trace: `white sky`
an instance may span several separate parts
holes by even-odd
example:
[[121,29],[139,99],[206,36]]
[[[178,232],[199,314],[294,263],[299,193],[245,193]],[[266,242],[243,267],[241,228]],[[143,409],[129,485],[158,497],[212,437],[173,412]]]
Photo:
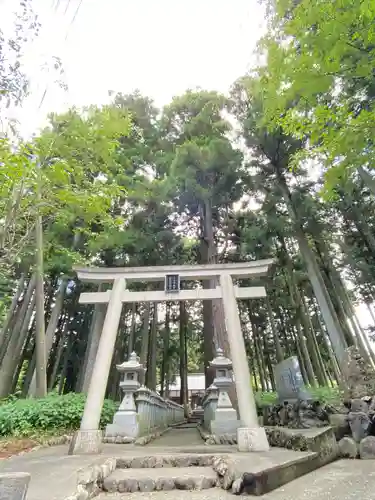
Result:
[[[34,10],[39,13],[42,29],[27,58],[28,68],[33,84],[33,92],[22,110],[18,110],[16,116],[21,121],[23,134],[28,134],[41,124],[43,118],[50,110],[61,110],[74,104],[79,106],[107,102],[109,90],[130,92],[137,88],[154,99],[157,105],[164,105],[175,95],[181,94],[188,88],[200,87],[226,92],[236,78],[244,74],[252,63],[252,53],[261,34],[264,23],[263,11],[255,0],[81,0],[38,0],[33,0]],[[68,92],[61,91],[55,83],[50,83],[42,108],[37,110],[50,76],[41,66],[53,56],[61,57],[65,73],[64,80],[68,87]],[[1,10],[10,12],[14,8],[15,0],[0,0]],[[73,23],[72,21],[78,6],[78,13]]]

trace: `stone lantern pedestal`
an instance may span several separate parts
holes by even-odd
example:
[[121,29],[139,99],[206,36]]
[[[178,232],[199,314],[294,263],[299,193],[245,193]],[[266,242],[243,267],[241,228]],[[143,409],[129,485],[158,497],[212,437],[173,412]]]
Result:
[[238,428],[241,427],[241,422],[238,420],[236,411],[233,407],[228,394],[228,391],[231,386],[232,382],[231,372],[232,368],[232,362],[223,355],[223,351],[221,349],[217,349],[217,354],[215,359],[209,364],[216,369],[216,376],[213,383],[218,392],[218,396],[216,408],[214,410],[213,418],[211,422],[211,431],[213,435],[236,434]]
[[139,376],[144,370],[135,352],[133,352],[130,356],[128,361],[116,366],[116,368],[123,376],[120,387],[124,395],[122,401],[118,410],[115,414],[112,424],[107,425],[105,432],[105,441],[110,442],[125,442],[133,440],[139,435],[139,431],[136,406],[134,398],[134,394],[140,387]]

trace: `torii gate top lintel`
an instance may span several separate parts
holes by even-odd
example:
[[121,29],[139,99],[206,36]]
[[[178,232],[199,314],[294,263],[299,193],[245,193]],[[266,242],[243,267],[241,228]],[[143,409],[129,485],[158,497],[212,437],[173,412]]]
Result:
[[261,260],[240,263],[218,264],[182,265],[156,266],[144,267],[120,267],[112,268],[98,267],[88,268],[74,267],[79,279],[84,282],[94,282],[111,283],[117,278],[121,277],[125,278],[127,282],[136,281],[164,281],[166,274],[178,274],[182,280],[194,280],[211,279],[219,276],[223,274],[228,274],[234,278],[242,278],[263,276],[267,274],[270,268],[275,263],[274,259],[265,259]]

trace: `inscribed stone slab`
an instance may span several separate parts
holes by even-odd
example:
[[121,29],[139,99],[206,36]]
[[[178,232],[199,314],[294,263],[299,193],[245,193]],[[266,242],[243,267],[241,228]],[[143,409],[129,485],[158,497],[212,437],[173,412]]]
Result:
[[274,370],[275,384],[279,399],[282,402],[287,401],[291,401],[299,399],[305,400],[311,398],[311,396],[305,388],[297,356],[292,356],[274,366]]

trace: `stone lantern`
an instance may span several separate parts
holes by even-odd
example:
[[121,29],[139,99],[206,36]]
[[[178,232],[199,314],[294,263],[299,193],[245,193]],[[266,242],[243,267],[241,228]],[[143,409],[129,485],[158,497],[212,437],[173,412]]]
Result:
[[137,355],[134,351],[130,356],[128,361],[116,366],[117,371],[122,374],[122,379],[120,382],[120,387],[124,395],[118,410],[115,414],[112,424],[107,425],[105,433],[105,441],[126,442],[124,438],[136,438],[139,433],[136,406],[134,397],[134,393],[139,389],[141,385],[139,381],[140,374],[144,372],[144,368],[140,363]]
[[217,406],[214,410],[214,414],[211,423],[211,433],[217,435],[236,433],[238,427],[240,427],[240,422],[237,417],[237,413],[232,404],[228,394],[228,391],[233,382],[231,371],[232,371],[232,364],[231,360],[225,357],[222,349],[218,348],[216,352],[216,356],[212,362],[210,362],[210,366],[215,369],[215,378],[213,383],[218,392]]

